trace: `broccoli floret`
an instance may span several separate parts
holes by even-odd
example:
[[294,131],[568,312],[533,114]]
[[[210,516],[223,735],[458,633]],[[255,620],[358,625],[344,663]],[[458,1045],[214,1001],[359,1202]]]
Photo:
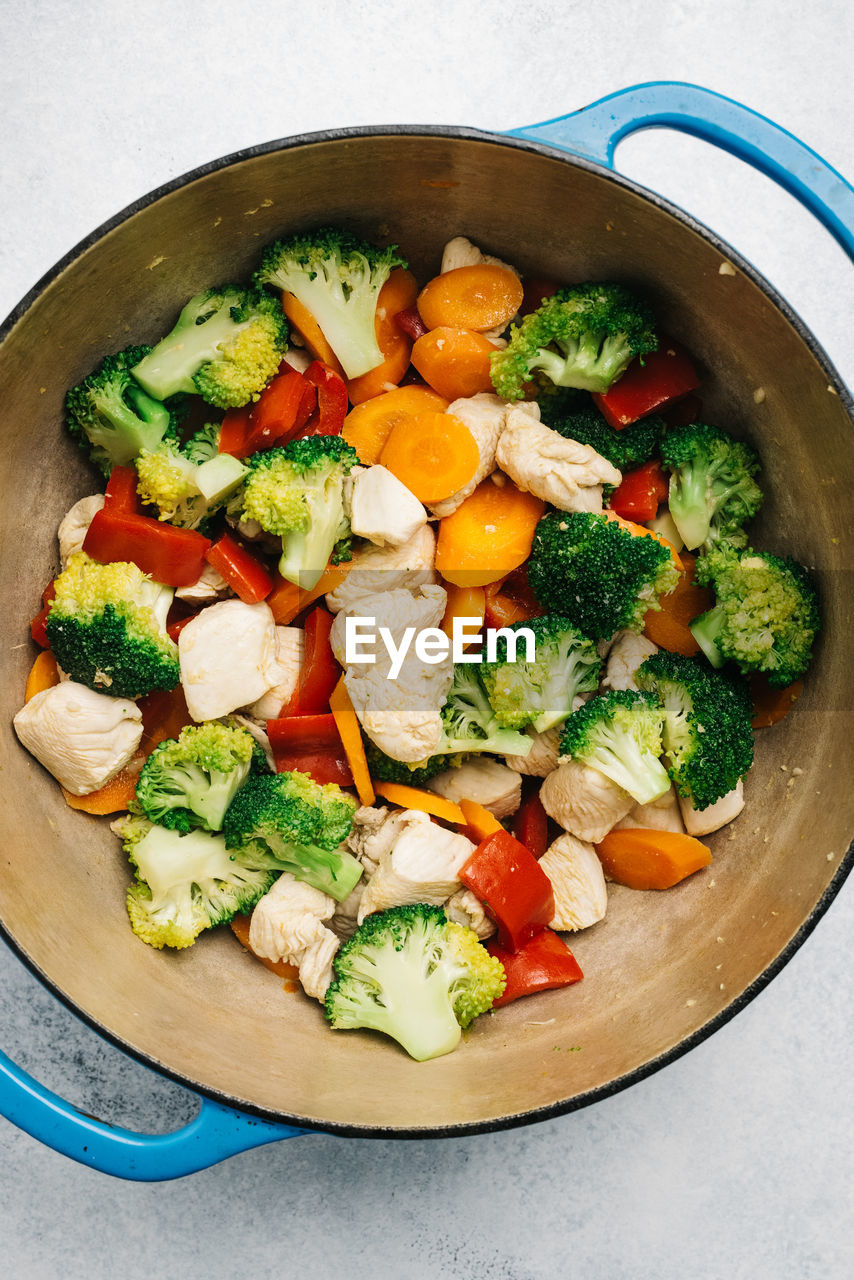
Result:
[[690,629],[714,668],[728,660],[736,663],[744,674],[762,671],[771,687],[784,688],[802,676],[810,666],[813,643],[821,624],[817,593],[807,569],[794,559],[748,549],[742,551],[723,545],[697,560],[696,577],[704,585],[713,585],[717,599],[713,608],[693,621]]
[[639,805],[650,803],[669,788],[669,778],[659,759],[662,752],[662,714],[656,698],[652,694],[629,691],[609,691],[588,701],[567,719],[561,741],[561,756],[575,759],[598,770],[629,792]]
[[652,313],[647,305],[622,286],[610,283],[590,283],[560,289],[511,329],[507,347],[490,355],[491,377],[497,394],[511,401],[523,398],[525,383],[539,372],[554,385],[604,393],[620,377],[633,358],[656,350],[658,346]]
[[587,396],[584,405],[566,404],[566,393],[558,391],[553,395],[539,397],[542,422],[565,438],[574,440],[592,448],[621,472],[642,465],[656,455],[666,428],[664,420],[657,416],[646,417],[619,430],[612,427]]
[[551,614],[515,624],[505,629],[514,631],[522,627],[530,628],[535,637],[535,661],[526,663],[519,654],[516,661],[507,661],[506,637],[498,636],[496,663],[482,663],[480,675],[499,724],[519,730],[531,723],[537,732],[543,732],[564,720],[571,714],[573,700],[578,693],[596,690],[601,663],[594,644],[579,632],[565,616]]
[[384,357],[376,339],[375,320],[379,292],[393,268],[407,265],[394,246],[379,248],[343,230],[325,227],[317,230],[299,233],[277,241],[267,248],[254,279],[257,284],[293,294],[311,314],[340,362],[348,378],[358,377],[383,362]]
[[197,393],[209,404],[222,409],[241,407],[256,398],[276,373],[287,347],[288,329],[279,301],[259,291],[228,285],[206,290],[190,299],[181,312],[173,329],[133,367],[132,373],[144,390],[162,400],[178,392]]
[[143,449],[155,450],[163,439],[177,436],[176,412],[143,390],[131,375],[132,368],[148,354],[150,347],[140,346],[127,348],[104,359],[96,369],[66,394],[66,424],[70,433],[105,475],[109,475],[114,465],[126,465]]
[[653,536],[634,535],[615,520],[592,512],[548,512],[537,524],[528,569],[529,582],[539,602],[550,612],[565,615],[584,635],[594,640],[609,638],[620,629],[641,631],[646,611],[660,608],[658,597],[675,589],[679,575],[668,547]]
[[143,501],[158,508],[158,519],[186,528],[197,529],[202,525],[233,496],[248,473],[249,468],[230,454],[216,452],[205,458],[210,446],[210,428],[204,428],[182,448],[173,439],[165,440],[153,451],[143,450],[135,463],[138,479],[138,492]]
[[393,1037],[417,1062],[450,1053],[460,1041],[462,1027],[468,1027],[475,1017],[488,1010],[505,989],[505,968],[484,949],[471,929],[448,921],[441,908],[422,904],[395,907],[368,916],[333,959],[334,978],[325,995],[326,1016],[334,1029],[372,1029]]
[[703,660],[662,651],[645,660],[634,676],[639,687],[657,697],[663,709],[662,741],[668,761],[668,771],[679,793],[690,800],[696,809],[705,809],[734,789],[753,762],[752,707],[748,689],[742,680],[710,669]]
[[668,509],[688,550],[714,544],[717,540],[747,541],[741,527],[758,512],[762,502],[762,493],[754,478],[761,468],[759,457],[749,445],[735,440],[720,428],[696,422],[669,430],[662,442],[661,452],[664,465],[672,470],[669,486]]
[[527,735],[505,726],[500,722],[491,704],[475,664],[455,664],[452,684],[441,712],[442,726],[442,738],[435,755],[445,757],[474,752],[486,752],[524,756],[531,751],[533,740]]
[[183,453],[193,463],[200,465],[219,456],[219,445],[222,423],[207,423],[196,431],[182,446]]
[[457,755],[437,754],[413,765],[395,759],[385,754],[378,746],[365,736],[364,743],[367,761],[371,777],[379,781],[390,782],[419,787],[428,782],[439,773],[463,763],[467,757],[463,754]]
[[339,559],[350,559],[345,543],[351,532],[344,506],[344,483],[346,475],[358,461],[357,453],[339,436],[316,435],[293,441],[283,447],[276,447],[252,456],[243,494],[243,519],[255,519],[265,531],[282,537],[282,551],[278,570],[284,578],[306,589],[314,588],[337,548]]
[[339,901],[347,897],[363,873],[361,864],[349,853],[339,847],[349,834],[357,801],[334,784],[318,785],[306,773],[292,772],[254,775],[238,790],[225,815],[223,830],[227,845],[248,866],[288,872]]
[[178,649],[166,632],[166,619],[173,597],[172,589],[152,581],[135,565],[128,562],[97,563],[82,551],[72,555],[65,570],[55,579],[55,595],[45,624],[49,644],[61,669],[73,680],[101,693],[133,699],[155,690],[172,690],[180,681]]
[[136,880],[127,891],[127,908],[133,932],[143,941],[156,949],[190,947],[203,930],[228,922],[235,914],[248,912],[269,889],[277,876],[274,871],[247,868],[229,855],[223,837],[199,829],[185,834],[156,825],[141,817],[128,815],[113,824],[136,871]]
[[256,756],[257,744],[247,731],[237,726],[212,721],[185,727],[176,739],[169,739],[159,744],[145,761],[136,785],[136,799],[143,812],[150,820],[170,829],[186,832],[196,826],[216,831],[221,830],[226,810],[239,789],[247,779]]

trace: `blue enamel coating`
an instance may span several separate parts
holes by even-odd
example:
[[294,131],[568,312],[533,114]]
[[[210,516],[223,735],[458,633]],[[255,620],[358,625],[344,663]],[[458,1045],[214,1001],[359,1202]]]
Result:
[[[613,169],[617,143],[634,132],[653,127],[669,127],[697,136],[726,150],[774,179],[812,211],[854,260],[854,190],[839,173],[783,128],[736,102],[698,86],[674,82],[655,82],[624,89],[569,115],[510,131],[507,135],[560,148]],[[48,1146],[88,1166],[125,1179],[148,1181],[171,1180],[206,1168],[244,1150],[310,1132],[294,1127],[269,1123],[202,1098],[196,1119],[170,1135],[149,1136],[110,1126],[86,1116],[42,1086],[0,1052],[0,1114]]]
[[688,133],[714,144],[740,158],[776,181],[809,209],[854,259],[854,188],[813,150],[765,117],[728,98],[698,86],[676,82],[651,82],[619,91],[569,115],[510,131],[508,135],[555,146],[614,169],[614,151],[621,140],[633,133],[653,127],[667,127]]

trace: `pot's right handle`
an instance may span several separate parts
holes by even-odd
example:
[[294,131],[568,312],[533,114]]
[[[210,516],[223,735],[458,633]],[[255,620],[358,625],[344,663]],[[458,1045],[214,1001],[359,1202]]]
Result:
[[731,99],[693,84],[663,81],[636,85],[612,94],[576,112],[544,122],[509,131],[509,135],[565,149],[614,169],[614,152],[619,142],[634,132],[653,127],[666,127],[689,133],[726,150],[772,178],[814,213],[854,260],[854,188],[818,154],[774,122]]

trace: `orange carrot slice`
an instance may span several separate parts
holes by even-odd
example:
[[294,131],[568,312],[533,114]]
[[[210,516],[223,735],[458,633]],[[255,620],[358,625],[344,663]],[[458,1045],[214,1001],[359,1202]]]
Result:
[[430,281],[417,297],[418,310],[425,325],[430,329],[445,327],[483,331],[506,325],[518,311],[523,299],[523,286],[516,274],[506,268],[486,263],[457,268],[441,274]]
[[403,808],[421,811],[449,822],[462,826],[467,824],[462,808],[435,794],[402,784],[383,782],[376,782],[374,786],[376,794]]
[[769,686],[766,677],[760,673],[756,673],[749,678],[750,690],[753,702],[752,724],[754,728],[769,727],[778,722],[787,715],[803,691],[803,680],[798,680],[783,689],[776,689]]
[[398,423],[389,436],[381,455],[381,463],[390,471],[423,503],[438,502],[453,495],[472,479],[480,463],[479,449],[470,431],[460,419],[450,413],[422,412]]
[[329,705],[344,748],[361,805],[370,806],[374,803],[375,793],[371,781],[359,723],[342,675],[329,700]]
[[241,944],[254,959],[258,960],[273,973],[287,981],[298,979],[299,971],[297,966],[281,961],[273,961],[255,954],[249,945],[249,938],[251,918],[251,914],[234,916],[230,922],[231,929]]
[[448,401],[426,386],[405,386],[376,396],[357,405],[346,417],[342,431],[343,439],[354,448],[361,462],[366,465],[373,465],[379,462],[385,444],[394,427],[405,419],[424,411],[441,412],[448,407]]
[[708,847],[695,838],[679,832],[634,828],[612,830],[595,848],[606,875],[616,882],[630,888],[662,890],[671,887],[713,861]]
[[449,637],[453,637],[453,624],[455,618],[476,618],[482,626],[486,605],[485,593],[483,587],[468,587],[449,584],[447,588],[447,601],[445,613],[440,624],[442,629]]
[[347,384],[348,395],[352,404],[357,405],[388,390],[390,384],[397,385],[409,367],[412,340],[395,322],[396,314],[413,306],[417,295],[417,286],[414,276],[403,267],[393,269],[378,295],[375,323],[375,332],[378,344],[384,358],[380,365],[360,376],[349,380]]
[[27,678],[24,697],[25,703],[37,694],[46,690],[58,684],[60,679],[58,668],[54,655],[50,650],[41,650],[34,661]]
[[78,796],[60,787],[68,807],[96,815],[106,815],[127,810],[135,795],[135,791],[140,769],[147,753],[139,753],[129,764],[99,789],[86,795]]
[[426,333],[414,343],[411,354],[411,363],[430,386],[449,401],[493,390],[490,374],[490,356],[495,349],[483,335],[467,329],[443,326]]
[[471,800],[461,799],[459,806],[466,818],[466,833],[473,843],[478,844],[489,836],[504,829],[501,824],[488,809],[478,803]]
[[696,557],[686,552],[681,552],[680,557],[683,566],[676,588],[668,595],[660,596],[661,610],[648,610],[644,620],[644,634],[655,644],[665,650],[690,657],[700,653],[700,648],[689,628],[690,622],[711,607],[714,601],[713,593],[709,589],[695,585],[693,580]]
[[343,369],[316,321],[306,307],[295,295],[285,291],[282,295],[282,306],[287,318],[302,337],[308,350],[312,356],[330,366],[339,376],[343,377]]
[[488,478],[450,515],[439,522],[435,567],[448,582],[461,587],[484,586],[505,576],[529,557],[536,527],[545,510],[545,504],[533,495],[521,491],[509,481],[501,487]]
[[274,586],[272,592],[264,602],[270,607],[277,625],[287,625],[311,604],[322,596],[336,589],[343,581],[351,566],[349,561],[337,566],[328,566],[313,589],[306,590],[280,577],[278,573],[274,573]]

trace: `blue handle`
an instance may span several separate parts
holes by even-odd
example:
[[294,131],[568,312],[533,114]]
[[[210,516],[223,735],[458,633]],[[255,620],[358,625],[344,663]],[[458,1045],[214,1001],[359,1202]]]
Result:
[[652,127],[668,127],[687,133],[719,146],[769,176],[803,203],[830,231],[850,257],[854,260],[854,188],[834,169],[790,133],[763,116],[730,99],[699,86],[676,82],[652,82],[621,90],[571,114],[508,132],[513,136],[569,150],[613,169],[616,145],[632,133]]
[[309,1132],[299,1128],[269,1123],[203,1098],[198,1115],[182,1129],[168,1135],[144,1135],[109,1125],[85,1115],[43,1087],[0,1052],[0,1111],[7,1119],[49,1147],[99,1171],[134,1181],[163,1181],[178,1178],[206,1168],[242,1151]]

